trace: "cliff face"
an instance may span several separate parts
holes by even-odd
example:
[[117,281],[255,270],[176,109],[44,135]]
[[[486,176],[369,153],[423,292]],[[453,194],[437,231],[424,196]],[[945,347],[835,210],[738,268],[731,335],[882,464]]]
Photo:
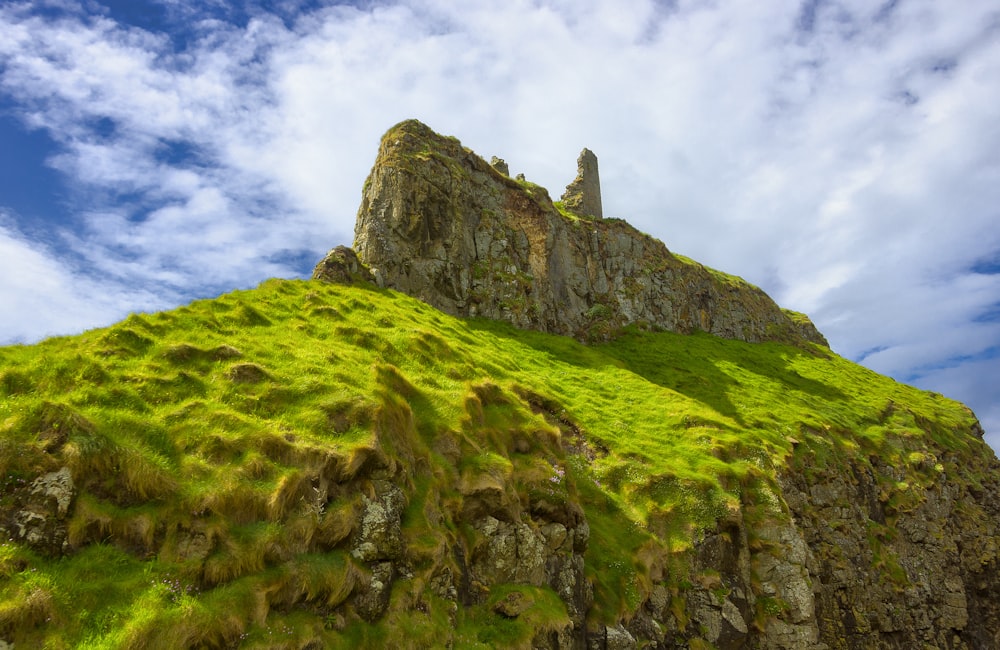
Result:
[[915,445],[908,465],[894,467],[875,456],[852,460],[839,468],[800,468],[781,477],[782,497],[793,516],[811,586],[804,601],[813,611],[819,638],[832,649],[871,648],[1000,648],[1000,560],[998,554],[1000,511],[1000,467],[991,453],[979,458]]
[[[862,431],[832,434],[805,429],[806,445],[792,439],[792,453],[775,466],[775,485],[748,485],[738,504],[695,537],[681,591],[667,577],[670,560],[650,552],[645,558],[648,592],[614,624],[581,629],[579,613],[589,599],[580,593],[582,565],[572,575],[576,591],[547,582],[566,598],[575,621],[536,647],[632,648],[758,648],[832,650],[863,648],[1000,648],[1000,571],[997,536],[1000,531],[1000,465],[982,443],[977,423],[945,442],[932,423],[903,414],[923,434],[894,436],[887,446],[869,446]],[[439,136],[415,120],[395,126],[384,137],[358,213],[355,248],[362,265],[344,248],[316,267],[319,278],[327,267],[342,275],[346,255],[353,273],[367,265],[376,283],[411,294],[452,315],[493,317],[523,327],[590,340],[607,339],[628,324],[685,333],[699,331],[748,342],[827,343],[806,317],[783,311],[758,288],[670,253],[662,243],[640,233],[622,221],[600,219],[599,185],[595,196],[596,156],[581,153],[580,173],[558,205],[542,187],[507,177],[506,164],[489,165],[454,139]],[[880,426],[898,416],[891,399],[878,419]],[[519,558],[532,555],[512,542],[496,542]],[[504,580],[541,584],[540,580],[506,576]],[[530,541],[528,531],[508,535]]]
[[[671,254],[663,244],[619,220],[580,215],[555,206],[544,188],[505,176],[453,139],[438,135],[417,121],[404,121],[383,136],[375,166],[365,184],[355,232],[355,249],[360,260],[369,267],[380,285],[406,292],[454,316],[481,316],[510,322],[518,326],[590,340],[606,338],[628,323],[677,332],[706,331],[722,337],[748,341],[781,340],[826,342],[807,319],[790,317],[757,287]],[[596,156],[581,153],[580,176],[568,190],[566,202],[591,212],[600,209],[599,190],[583,191],[596,173]]]

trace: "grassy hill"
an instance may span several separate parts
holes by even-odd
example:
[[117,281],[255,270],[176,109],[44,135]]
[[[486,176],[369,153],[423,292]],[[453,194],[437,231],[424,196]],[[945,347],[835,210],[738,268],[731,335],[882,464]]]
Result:
[[[274,279],[254,288],[161,313],[134,315],[109,328],[0,350],[0,638],[23,648],[289,647],[436,647],[444,634],[458,647],[526,647],[542,628],[563,626],[569,614],[558,594],[547,585],[485,584],[459,608],[431,588],[440,567],[454,565],[454,548],[474,553],[482,535],[470,525],[478,507],[519,517],[543,511],[552,521],[576,513],[589,523],[585,570],[595,589],[587,624],[611,623],[640,606],[656,584],[667,585],[682,623],[695,542],[729,513],[740,512],[748,528],[791,517],[780,496],[779,474],[820,472],[874,456],[899,471],[876,476],[889,515],[915,507],[921,486],[952,470],[963,455],[987,454],[970,411],[956,402],[881,377],[817,345],[750,344],[708,336],[630,331],[610,343],[585,346],[572,339],[517,329],[492,321],[455,319],[393,291]],[[368,618],[352,599],[373,570],[355,554],[363,511],[376,481],[392,481],[403,492],[401,539],[407,559],[383,613]],[[29,540],[25,509],[41,477],[64,469],[72,476],[72,500],[53,523],[51,539]],[[782,602],[757,598],[754,625],[781,614]],[[884,571],[905,581],[891,557],[884,557]],[[513,616],[502,607],[512,600],[523,603]]]

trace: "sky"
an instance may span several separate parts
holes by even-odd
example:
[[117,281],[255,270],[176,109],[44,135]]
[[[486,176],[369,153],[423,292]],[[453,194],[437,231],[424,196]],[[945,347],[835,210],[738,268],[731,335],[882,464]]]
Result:
[[599,155],[604,215],[622,217],[679,253],[757,284],[783,306],[809,314],[837,353],[894,378],[963,401],[975,410],[994,449],[1000,449],[1000,0],[537,0],[423,1],[3,0],[0,4],[0,344],[25,343],[111,324],[131,313],[170,308],[276,277],[305,277],[328,249],[352,242],[355,213],[382,134],[401,119],[416,118],[489,158],[495,154],[557,197],[576,174],[576,155],[585,146]]

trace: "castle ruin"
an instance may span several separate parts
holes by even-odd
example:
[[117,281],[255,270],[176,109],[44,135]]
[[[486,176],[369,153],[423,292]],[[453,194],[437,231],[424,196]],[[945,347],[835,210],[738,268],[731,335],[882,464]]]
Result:
[[576,178],[569,184],[561,198],[566,208],[581,215],[599,218],[603,217],[600,183],[598,168],[598,161],[596,155],[588,149],[584,148],[577,159],[578,169]]

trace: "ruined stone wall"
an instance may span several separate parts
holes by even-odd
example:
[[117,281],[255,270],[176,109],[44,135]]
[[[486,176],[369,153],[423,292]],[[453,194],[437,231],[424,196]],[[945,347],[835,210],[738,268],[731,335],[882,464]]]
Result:
[[584,148],[578,159],[578,170],[576,178],[568,185],[565,192],[561,198],[567,209],[582,215],[598,218],[603,218],[603,209],[597,156],[588,149]]

